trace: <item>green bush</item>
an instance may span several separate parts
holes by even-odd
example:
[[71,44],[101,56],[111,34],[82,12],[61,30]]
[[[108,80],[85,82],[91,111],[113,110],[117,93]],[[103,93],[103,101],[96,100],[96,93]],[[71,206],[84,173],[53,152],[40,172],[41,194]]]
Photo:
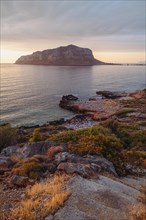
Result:
[[51,141],[60,142],[64,142],[68,144],[68,149],[70,153],[73,153],[81,155],[91,154],[92,155],[99,155],[103,156],[113,162],[119,173],[121,175],[125,167],[124,166],[124,160],[122,152],[123,148],[120,139],[117,138],[115,134],[112,133],[110,129],[97,125],[99,126],[94,126],[90,128],[80,129],[76,131],[70,130],[72,131],[68,131],[58,134],[54,135],[50,135],[49,139],[47,140]]
[[43,165],[40,163],[39,163],[37,159],[32,157],[33,158],[30,158],[24,159],[17,163],[14,167],[12,172],[15,174],[22,176],[28,176],[30,178],[35,179],[39,177],[40,175],[41,170],[43,169]]
[[125,117],[126,115],[126,114],[134,112],[135,110],[131,108],[125,108],[121,109],[113,114],[121,117]]
[[135,166],[140,166],[142,167],[144,163],[144,162],[146,159],[146,152],[144,151],[128,150],[130,151],[125,151],[124,156],[127,162]]
[[35,142],[43,140],[42,139],[40,132],[40,130],[41,129],[37,128],[35,129],[34,129],[32,137],[28,140],[31,142]]
[[0,151],[4,148],[8,146],[12,145],[16,143],[16,137],[17,131],[14,127],[13,129],[10,124],[6,124],[8,125],[0,126]]
[[109,127],[114,134],[120,139],[125,149],[132,149],[133,147],[136,148],[146,146],[146,130],[140,130],[139,128],[139,124],[135,122],[131,123],[123,123],[119,122],[116,120],[107,120],[107,121],[101,124],[104,125],[102,126]]
[[126,166],[128,162],[134,165],[140,166],[144,163],[145,159],[145,155],[142,147],[146,146],[146,130],[139,130],[139,125],[136,123],[121,123],[116,120],[110,119],[100,125],[97,125],[90,128],[86,128],[77,130],[71,130],[64,132],[50,135],[48,139],[49,141],[62,142],[67,143],[69,152],[81,155],[91,154],[92,155],[100,155],[106,158],[111,161],[114,165],[119,175],[123,175],[126,171]]

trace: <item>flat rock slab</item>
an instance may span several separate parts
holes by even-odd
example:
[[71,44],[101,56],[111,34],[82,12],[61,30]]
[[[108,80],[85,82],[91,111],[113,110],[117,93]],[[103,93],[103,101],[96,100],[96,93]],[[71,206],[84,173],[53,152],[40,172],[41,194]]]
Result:
[[98,99],[100,100],[92,101],[78,101],[74,102],[73,106],[79,111],[96,112],[107,112],[111,114],[115,112],[115,111],[119,109],[119,102],[116,100],[104,100]]
[[128,177],[123,177],[120,179],[120,183],[121,182],[126,185],[130,186],[138,190],[139,190],[140,186],[145,186],[146,184],[146,177],[141,177],[127,176]]
[[69,182],[69,187],[72,193],[70,197],[63,208],[62,208],[54,215],[53,220],[111,220],[130,220],[128,213],[128,208],[132,205],[137,203],[137,198],[139,194],[138,190],[125,184],[109,178],[103,176],[99,176],[99,179],[93,180],[88,180],[83,178],[79,176],[74,176]]

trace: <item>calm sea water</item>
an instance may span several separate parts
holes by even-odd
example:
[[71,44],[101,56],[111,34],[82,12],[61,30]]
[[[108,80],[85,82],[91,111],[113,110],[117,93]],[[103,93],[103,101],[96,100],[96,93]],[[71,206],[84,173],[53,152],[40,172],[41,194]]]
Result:
[[93,96],[95,96],[96,91],[100,90],[123,91],[131,92],[145,87],[145,66],[97,66],[81,67],[77,66],[75,67],[45,66],[27,65],[5,64],[1,64],[1,116],[0,114],[1,123],[10,123],[14,126],[27,125],[42,124],[48,121],[58,119],[62,117],[69,118],[74,114],[66,110],[61,109],[58,105],[62,95],[71,94],[77,95],[83,99]]

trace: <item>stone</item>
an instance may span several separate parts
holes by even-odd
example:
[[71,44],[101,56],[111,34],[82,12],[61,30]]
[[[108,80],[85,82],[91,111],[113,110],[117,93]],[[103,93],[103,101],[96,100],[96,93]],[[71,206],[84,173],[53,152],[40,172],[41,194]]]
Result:
[[89,164],[74,163],[64,162],[63,164],[63,162],[59,164],[57,168],[58,170],[62,170],[66,172],[67,174],[71,174],[76,173],[80,175],[85,178],[90,178],[88,177],[96,176],[98,171],[100,170],[100,167],[95,165]]
[[[31,157],[35,155],[47,155],[48,151],[51,146],[58,146],[58,143],[53,142],[49,142],[41,141],[40,142],[28,143],[24,145],[21,149],[21,153],[23,156],[23,158]],[[62,149],[66,150],[66,144],[60,143],[59,146],[62,146]]]
[[4,210],[7,211],[13,208],[12,204],[5,204],[3,207]]
[[19,147],[15,146],[11,146],[4,148],[1,152],[1,154],[7,156],[16,155],[20,157],[22,156],[20,152],[21,151]]
[[45,217],[45,219],[43,220],[53,220],[53,215],[50,214],[49,216]]
[[83,157],[80,156],[75,154],[71,154],[67,152],[61,152],[56,155],[55,158],[54,162],[59,165],[58,166],[57,169],[59,170],[63,170],[68,173],[77,173],[81,175],[82,176],[87,177],[95,175],[100,172],[102,171],[106,171],[110,173],[115,176],[117,176],[117,174],[113,165],[112,162],[111,162],[106,159],[102,157],[89,155],[86,155]]
[[67,95],[62,97],[62,101],[74,101],[78,100],[78,97],[75,96],[70,94],[71,95]]
[[26,187],[29,183],[29,178],[27,177],[15,175],[13,177],[12,175],[11,182],[12,184],[17,186],[20,187]]
[[72,104],[79,99],[78,98],[78,97],[75,96],[70,94],[70,95],[63,96],[59,104],[60,107],[66,109],[73,111],[76,111],[76,109]]
[[100,175],[97,179],[85,179],[80,176],[76,176],[70,179],[69,184],[68,182],[68,187],[71,192],[71,196],[69,198],[65,203],[63,208],[59,209],[54,215],[53,220],[95,220],[99,219],[118,220],[127,220],[131,219],[129,215],[129,207],[131,207],[135,204],[137,204],[137,198],[139,195],[139,191],[128,185],[123,183],[119,182],[119,179],[113,180],[109,178]]
[[7,169],[6,170],[14,164],[13,162],[9,157],[3,156],[0,155],[0,170],[1,170],[5,169],[3,170]]
[[19,64],[27,64],[54,65],[72,65],[70,66],[79,65],[83,66],[105,64],[105,63],[95,59],[93,55],[91,50],[87,48],[83,48],[73,45],[69,45],[67,46],[63,46],[53,49],[49,49],[47,50],[34,52],[34,53],[30,55],[22,56],[14,63]]
[[64,118],[60,118],[62,119],[51,121],[48,123],[51,125],[61,125],[65,123],[65,119]]
[[138,167],[131,164],[127,164],[126,166],[126,170],[127,174],[130,174],[136,176],[141,176],[145,175],[146,177],[146,169],[141,167]]

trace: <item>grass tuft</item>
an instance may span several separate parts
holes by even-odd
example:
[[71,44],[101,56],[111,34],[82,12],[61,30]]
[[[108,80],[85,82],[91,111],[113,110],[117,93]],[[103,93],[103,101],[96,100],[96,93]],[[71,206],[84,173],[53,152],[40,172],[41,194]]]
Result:
[[70,192],[66,189],[65,184],[65,183],[69,178],[69,176],[65,175],[56,175],[49,183],[49,181],[37,183],[29,189],[27,191],[27,199],[22,202],[21,203],[18,207],[11,211],[8,220],[20,220],[18,219],[25,220],[41,220],[45,218],[46,216],[55,212],[61,207],[68,198],[70,196]]

